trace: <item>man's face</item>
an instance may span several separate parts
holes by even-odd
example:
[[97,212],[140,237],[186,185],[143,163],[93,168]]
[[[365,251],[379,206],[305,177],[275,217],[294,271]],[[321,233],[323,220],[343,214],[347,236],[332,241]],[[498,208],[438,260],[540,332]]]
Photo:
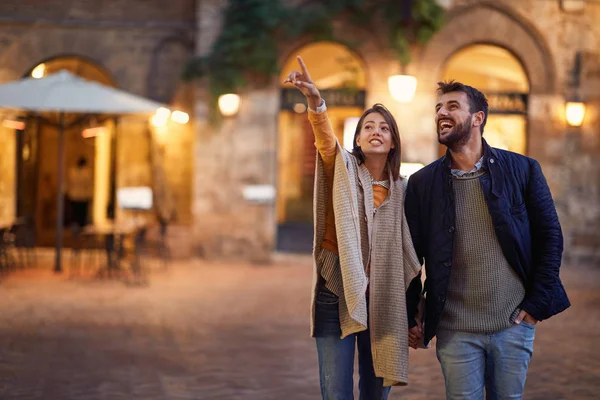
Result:
[[467,143],[471,135],[473,117],[471,113],[467,94],[463,92],[450,92],[440,96],[436,108],[436,123],[439,143],[451,148],[455,146]]

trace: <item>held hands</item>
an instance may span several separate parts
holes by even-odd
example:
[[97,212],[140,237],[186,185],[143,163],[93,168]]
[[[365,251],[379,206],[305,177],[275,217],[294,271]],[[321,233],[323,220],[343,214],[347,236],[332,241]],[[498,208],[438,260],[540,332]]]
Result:
[[305,64],[299,55],[297,59],[302,72],[299,72],[295,70],[291,71],[283,83],[291,83],[295,85],[298,90],[300,90],[307,99],[309,109],[316,110],[321,104],[321,97],[319,91],[312,80]]
[[416,349],[419,347],[419,343],[423,340],[423,335],[422,322],[418,320],[417,321],[417,325],[414,327],[409,329],[408,342],[410,347],[414,348],[412,349]]

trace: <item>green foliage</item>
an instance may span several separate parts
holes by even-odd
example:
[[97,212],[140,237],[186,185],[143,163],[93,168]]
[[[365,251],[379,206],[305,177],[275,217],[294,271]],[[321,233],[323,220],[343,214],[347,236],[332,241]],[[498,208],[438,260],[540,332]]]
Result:
[[413,7],[412,16],[417,26],[415,33],[416,40],[422,44],[427,43],[435,33],[440,29],[443,24],[444,16],[444,10],[435,1],[427,0],[415,0]]
[[277,54],[277,47],[274,37],[282,15],[285,11],[278,0],[239,0],[230,2],[225,11],[223,22],[223,28],[220,35],[215,42],[211,51],[208,55],[193,60],[184,73],[186,77],[209,76],[211,93],[215,96],[225,93],[234,92],[247,84],[247,74],[256,74],[268,76],[278,73]]
[[340,16],[346,18],[350,23],[363,27],[368,24],[374,26],[383,22],[389,37],[389,45],[403,65],[410,63],[410,48],[412,43],[426,43],[441,26],[443,21],[443,9],[433,0],[329,0],[325,2],[317,1],[294,8],[283,5],[281,0],[230,0],[224,12],[223,28],[208,55],[192,59],[185,68],[184,79],[192,79],[198,77],[208,77],[210,92],[214,100],[221,94],[234,92],[252,82],[267,82],[269,78],[280,73],[278,62],[278,45],[284,41],[292,41],[304,35],[309,35],[315,40],[333,40],[332,20]]

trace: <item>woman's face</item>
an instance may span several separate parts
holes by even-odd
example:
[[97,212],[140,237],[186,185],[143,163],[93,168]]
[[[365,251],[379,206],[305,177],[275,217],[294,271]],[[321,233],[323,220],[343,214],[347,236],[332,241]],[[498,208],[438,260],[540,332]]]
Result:
[[391,130],[383,115],[378,112],[372,112],[365,117],[359,134],[356,138],[356,142],[366,157],[380,155],[388,157],[387,156],[391,149],[395,148],[392,138]]

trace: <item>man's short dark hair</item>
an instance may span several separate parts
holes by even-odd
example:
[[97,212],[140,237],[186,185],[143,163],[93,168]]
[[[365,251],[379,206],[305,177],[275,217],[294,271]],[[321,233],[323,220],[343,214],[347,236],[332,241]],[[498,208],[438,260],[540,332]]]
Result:
[[469,102],[469,112],[472,114],[480,111],[484,112],[484,119],[481,128],[481,133],[483,134],[485,125],[487,121],[488,111],[488,101],[484,94],[478,90],[472,87],[453,80],[448,81],[438,82],[438,87],[437,91],[439,95],[441,95],[452,92],[463,92],[467,95]]

